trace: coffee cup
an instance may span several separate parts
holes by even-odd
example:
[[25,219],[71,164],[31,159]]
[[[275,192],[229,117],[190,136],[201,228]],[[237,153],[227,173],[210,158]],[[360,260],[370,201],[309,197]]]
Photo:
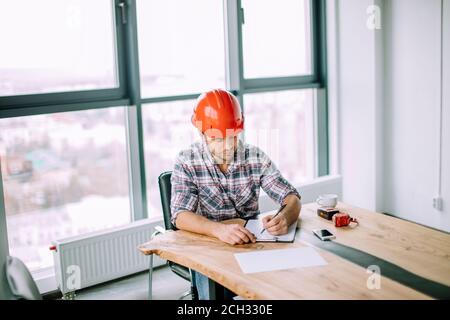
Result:
[[322,195],[321,195],[317,198],[316,203],[320,206],[326,208],[335,208],[337,204],[338,200],[338,196],[335,194],[324,194]]

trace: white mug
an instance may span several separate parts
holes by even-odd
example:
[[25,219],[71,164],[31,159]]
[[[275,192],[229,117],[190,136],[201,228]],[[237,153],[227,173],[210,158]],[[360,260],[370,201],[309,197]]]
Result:
[[318,197],[316,201],[319,206],[328,208],[332,208],[336,207],[338,200],[338,196],[335,194],[323,194]]

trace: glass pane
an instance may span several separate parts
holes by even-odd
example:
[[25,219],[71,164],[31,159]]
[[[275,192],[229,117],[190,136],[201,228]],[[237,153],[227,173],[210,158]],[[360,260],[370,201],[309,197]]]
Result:
[[314,177],[314,149],[314,125],[313,108],[315,90],[310,89],[306,90],[284,91],[244,95],[245,135],[246,142],[259,146],[275,163],[285,178],[296,186]]
[[168,96],[202,92],[210,88],[225,87],[225,61],[223,3],[217,0],[192,0],[188,1],[170,0],[138,0],[137,5],[140,73],[141,79],[141,92],[143,97]]
[[0,119],[0,153],[7,221],[9,243],[11,255],[16,256],[23,260],[32,271],[54,265],[52,255],[48,248],[52,241],[58,239],[125,224],[130,222],[130,212],[125,123],[125,108],[113,108],[72,112],[4,119]]
[[158,183],[158,177],[163,171],[172,171],[177,156],[180,151],[188,148],[190,144],[198,140],[199,136],[197,131],[190,121],[195,103],[195,100],[186,100],[171,102],[150,104],[143,106],[144,144],[146,168],[148,206],[149,217],[161,217],[162,213]]
[[273,0],[242,0],[245,17],[245,22],[242,26],[243,42],[244,78],[274,77],[302,75],[311,74],[312,69],[311,54],[310,13],[310,0],[282,0],[274,2]]
[[38,1],[30,0],[20,0],[8,1],[0,0],[1,7],[0,14],[0,42],[2,46],[0,53],[0,96],[110,88],[118,87],[116,71],[113,4],[111,0],[98,0],[94,1],[82,0],[42,0]]

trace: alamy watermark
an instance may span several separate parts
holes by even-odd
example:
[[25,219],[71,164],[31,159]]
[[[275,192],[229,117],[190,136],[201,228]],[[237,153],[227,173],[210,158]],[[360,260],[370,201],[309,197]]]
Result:
[[368,16],[366,23],[367,28],[370,30],[380,30],[382,26],[381,25],[381,8],[377,5],[371,5],[367,7],[366,12]]
[[81,270],[80,266],[76,265],[71,265],[67,267],[66,272],[68,276],[66,280],[66,285],[67,289],[71,291],[75,291],[81,289]]
[[377,290],[381,289],[381,270],[379,266],[377,265],[371,265],[366,269],[366,273],[370,274],[366,282],[366,285],[369,290]]

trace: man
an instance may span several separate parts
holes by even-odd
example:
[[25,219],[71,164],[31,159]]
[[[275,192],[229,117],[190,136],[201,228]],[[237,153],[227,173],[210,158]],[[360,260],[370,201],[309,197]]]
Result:
[[[172,189],[171,208],[172,222],[177,228],[213,237],[231,245],[235,245],[255,242],[255,235],[239,224],[225,224],[220,221],[236,218],[253,218],[259,214],[258,203],[260,187],[278,204],[287,204],[277,217],[267,216],[263,219],[264,228],[273,235],[286,234],[290,225],[297,222],[301,209],[300,196],[295,188],[285,180],[267,155],[257,147],[243,143],[238,137],[244,128],[244,119],[239,102],[232,94],[224,90],[216,89],[202,94],[198,99],[191,121],[200,133],[202,141],[192,144],[189,149],[181,152],[178,157],[171,177]],[[200,299],[209,298],[207,294],[208,286],[207,277],[195,272],[195,279]]]

